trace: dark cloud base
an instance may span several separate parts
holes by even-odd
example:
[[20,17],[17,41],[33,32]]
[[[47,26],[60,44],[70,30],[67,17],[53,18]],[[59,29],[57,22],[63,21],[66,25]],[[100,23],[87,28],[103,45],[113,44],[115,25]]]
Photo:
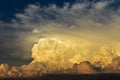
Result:
[[[68,74],[73,73],[73,74],[78,73],[83,74],[104,73],[120,73],[120,48],[119,50],[120,45],[119,30],[120,17],[119,12],[120,14],[120,8],[114,11],[114,7],[110,8],[109,5],[116,3],[116,1],[98,0],[98,2],[93,2],[90,0],[83,0],[85,2],[77,2],[72,5],[68,3],[63,4],[63,7],[59,7],[57,4],[53,3],[45,7],[41,7],[41,4],[29,4],[23,11],[18,13],[14,15],[16,19],[11,19],[11,22],[7,23],[1,19],[0,24],[0,61],[1,65],[0,66],[0,77],[18,77],[38,76],[42,74],[54,73],[58,74],[59,72]],[[102,80],[106,79],[110,79],[114,80],[120,74],[114,74],[115,76],[112,74],[99,74],[99,76],[96,74],[94,75],[78,75],[77,79],[73,79],[75,75],[49,75],[38,77],[42,80],[56,79],[60,80],[60,78],[63,80],[75,80],[80,79],[83,77],[88,78],[84,80],[86,80],[91,76],[90,79],[95,80],[95,79]],[[72,69],[69,67],[73,65]],[[21,65],[25,63],[27,65]],[[39,38],[41,40],[38,42]],[[31,62],[31,58],[33,59]],[[13,65],[13,67],[10,66]],[[68,44],[67,42],[68,39]],[[21,67],[16,67],[19,66]],[[10,79],[13,80],[15,79]],[[31,79],[26,79],[29,80]]]
[[78,75],[72,74],[74,75],[68,74],[49,74],[37,77],[29,78],[12,78],[6,79],[8,78],[4,79],[0,79],[1,80],[120,80],[120,74],[116,73],[112,73],[108,74],[109,73],[105,74],[107,73],[103,74],[84,74]]

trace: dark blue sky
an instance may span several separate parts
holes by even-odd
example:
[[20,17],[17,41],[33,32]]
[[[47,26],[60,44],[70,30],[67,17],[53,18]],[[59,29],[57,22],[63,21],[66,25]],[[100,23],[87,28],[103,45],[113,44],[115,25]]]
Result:
[[[65,1],[61,0],[11,0],[13,1],[9,0],[0,0],[0,21],[4,22],[5,23],[10,23],[13,18],[15,18],[15,14],[18,13],[22,13],[27,6],[31,4],[38,4],[42,7],[46,7],[52,4],[56,4],[57,6],[62,7],[66,2],[70,2],[68,3],[72,4],[76,1],[74,0],[63,0]],[[18,45],[19,43],[15,40],[18,38],[15,34],[15,32],[16,32],[18,31],[10,26],[1,26],[0,29],[0,50],[1,54],[0,59],[0,63],[7,63],[13,65],[25,63],[25,62],[29,62],[28,60],[24,60],[24,62],[21,58],[11,57],[11,55],[10,54],[18,52],[25,52],[22,48],[22,47]],[[30,53],[29,51],[28,53]],[[13,42],[15,43],[12,43]]]
[[[41,7],[48,6],[52,4],[56,4],[58,6],[62,7],[65,3],[70,2],[68,3],[73,4],[77,1],[81,2],[86,1],[84,0],[11,0],[13,1],[9,0],[0,0],[0,20],[7,22],[9,22],[11,19],[12,18],[14,17],[15,13],[18,13],[23,11],[28,4],[40,4]],[[114,6],[115,9],[119,7],[117,6],[120,6],[120,0],[117,0],[113,3],[112,3],[110,7]],[[95,1],[99,1],[101,0],[85,0],[87,1],[92,1],[97,2]]]
[[70,2],[70,4],[74,3],[76,1],[74,0],[11,0],[13,1],[9,0],[0,0],[0,19],[3,21],[7,21],[7,22],[11,20],[11,18],[13,18],[15,13],[18,13],[23,11],[28,4],[40,4],[40,6],[45,7],[43,6],[48,6],[52,4],[55,4],[61,7],[62,7],[65,2]]
[[[28,5],[33,4],[37,4],[41,6],[39,7],[50,7],[48,6],[54,4],[60,7],[64,7],[62,6],[66,3],[67,3],[71,4],[69,5],[71,8],[71,5],[78,2],[79,3],[87,2],[89,1],[90,4],[92,4],[88,6],[86,10],[87,10],[92,7],[90,6],[98,1],[105,1],[105,0],[0,0],[0,53],[1,51],[0,59],[0,63],[9,63],[14,65],[14,63],[19,64],[17,63],[21,64],[26,62],[20,57],[20,58],[18,57],[10,56],[10,54],[13,54],[21,51],[21,53],[30,53],[31,50],[29,50],[29,52],[24,51],[23,46],[22,47],[18,40],[19,39],[20,39],[19,37],[19,33],[23,32],[27,32],[27,31],[31,32],[29,28],[31,27],[25,28],[22,27],[26,26],[24,25],[23,24],[21,29],[21,26],[17,27],[17,28],[12,26],[12,23],[11,21],[14,17],[15,19],[15,14],[19,14],[23,12],[24,14],[24,9],[26,9]],[[115,2],[112,2],[108,7],[107,5],[107,10],[108,10],[112,11],[111,10],[115,12],[118,12],[116,11],[120,6],[120,0],[113,0]],[[109,14],[109,13],[104,12],[106,13],[101,14],[102,16],[101,18],[101,16],[99,17],[95,15],[95,17],[94,18],[99,21],[99,20],[101,21],[107,21],[105,20],[104,20],[104,15],[105,16]],[[63,16],[62,16],[63,18],[66,17],[66,14],[59,13],[59,10],[58,12],[56,11],[57,12],[51,15],[55,17],[56,15],[59,16],[59,17],[56,18],[58,18],[61,17],[61,15],[65,15]],[[56,19],[55,22],[62,23],[65,23],[64,20],[64,19]],[[51,21],[54,19],[48,16],[52,14],[48,12],[44,12],[47,14],[45,16],[47,15],[49,21],[49,17]],[[67,23],[72,24],[73,24],[72,20],[68,20],[70,19],[68,18],[66,22]],[[40,15],[43,10],[39,11],[38,9],[39,16],[38,14],[37,17],[41,16],[43,15]],[[32,16],[33,18],[32,22],[34,23],[34,20],[37,19],[33,17],[35,16]],[[10,23],[11,25],[6,25],[6,23]],[[68,15],[69,18],[70,17],[73,15]],[[27,63],[30,60],[26,60]],[[111,0],[106,0],[107,1],[113,1]],[[76,19],[75,17],[76,20],[78,17],[80,18],[78,15]],[[19,20],[18,20],[18,24],[20,23]],[[25,41],[19,40],[22,42],[24,42]],[[21,18],[18,18],[14,20],[16,20]],[[45,17],[45,22],[47,20]],[[77,11],[79,12],[78,14],[82,12]],[[40,20],[37,22],[40,23]],[[66,13],[69,14],[69,12]],[[27,19],[24,20],[27,21]],[[21,36],[23,35],[21,34],[20,34]],[[30,21],[29,19],[28,22]],[[74,16],[76,16],[75,14]],[[63,20],[63,22],[61,21]],[[35,28],[37,28],[36,26]],[[27,35],[26,37],[28,37]],[[89,13],[88,14],[89,16]],[[43,16],[44,18],[44,15]],[[105,18],[106,19],[108,18]],[[2,22],[4,23],[1,23]]]

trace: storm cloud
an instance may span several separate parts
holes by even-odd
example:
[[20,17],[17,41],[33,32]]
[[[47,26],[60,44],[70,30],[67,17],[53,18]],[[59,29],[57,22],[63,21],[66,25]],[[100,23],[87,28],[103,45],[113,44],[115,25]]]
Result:
[[[114,10],[114,6],[109,6],[115,3],[115,0],[107,1],[109,0],[103,0],[94,2],[94,1],[90,2],[85,0],[84,2],[79,1],[71,5],[69,3],[65,3],[63,7],[60,7],[54,4],[50,5],[47,7],[43,7],[42,8],[40,4],[31,4],[26,7],[23,12],[17,13],[15,14],[15,18],[11,19],[11,22],[7,23],[2,21],[0,21],[0,41],[1,63],[7,63],[13,65],[18,64],[16,65],[21,65],[23,66],[10,68],[10,72],[8,69],[8,65],[6,64],[1,64],[1,68],[5,65],[5,69],[1,69],[3,73],[2,75],[14,76],[15,74],[19,74],[16,76],[22,76],[23,74],[27,74],[29,75],[31,69],[33,70],[31,75],[35,75],[42,74],[38,72],[40,71],[44,73],[51,71],[51,67],[57,64],[61,63],[60,65],[56,66],[56,68],[55,72],[60,70],[61,72],[61,69],[57,70],[60,66],[64,71],[62,72],[69,70],[72,74],[72,70],[74,73],[74,70],[70,67],[75,63],[77,63],[76,67],[77,73],[88,73],[97,73],[96,68],[99,67],[101,71],[99,72],[113,72],[111,71],[116,72],[116,70],[120,70],[118,69],[120,68],[115,66],[119,66],[119,61],[120,51],[119,46],[120,48],[120,40],[119,36],[120,32],[119,30],[120,20],[120,12],[119,7]],[[59,41],[62,41],[66,43],[71,47],[69,48],[64,45],[62,47],[67,51],[61,51],[62,49],[63,48],[54,50],[51,46],[51,40],[54,41],[53,39],[57,40],[58,41],[54,43],[59,43]],[[48,40],[48,44],[43,44],[43,42],[38,41],[44,39],[50,39],[50,43]],[[52,53],[48,52],[47,50],[43,50],[42,49],[46,49],[46,47],[49,43],[50,46],[48,48],[50,52],[53,49]],[[59,58],[56,57],[61,56],[59,62],[54,62],[54,61]],[[34,70],[34,65],[37,65],[39,70]],[[51,58],[53,61],[47,63]],[[23,65],[23,64],[28,63],[30,63],[27,65]],[[58,50],[62,53],[57,53]],[[23,63],[18,63],[22,61]],[[85,61],[90,61],[88,62],[83,62]],[[41,46],[41,45],[45,45],[46,46]],[[43,61],[42,58],[43,58],[45,59]],[[40,61],[36,60],[41,59]],[[82,67],[85,66],[85,69]],[[65,67],[66,65],[67,63],[67,67]],[[46,69],[44,68],[48,68],[48,70]],[[8,73],[5,72],[8,71]],[[14,61],[17,60],[19,61]]]

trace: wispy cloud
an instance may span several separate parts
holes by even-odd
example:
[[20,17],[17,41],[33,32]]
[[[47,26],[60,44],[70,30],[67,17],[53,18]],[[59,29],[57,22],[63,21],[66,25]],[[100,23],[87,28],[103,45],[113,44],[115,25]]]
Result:
[[[119,40],[120,42],[119,33],[120,35],[119,29],[120,21],[120,17],[119,13],[120,13],[119,7],[115,12],[112,8],[108,7],[110,4],[114,2],[115,1],[101,0],[103,1],[93,2],[86,2],[86,1],[82,3],[80,2],[74,3],[76,4],[71,5],[68,3],[66,4],[62,7],[58,7],[58,6],[54,4],[49,6],[50,7],[42,7],[39,5],[31,4],[26,7],[23,12],[15,14],[15,18],[11,20],[11,22],[10,23],[0,22],[1,26],[0,29],[4,32],[0,32],[0,37],[2,37],[2,41],[7,44],[2,44],[2,46],[5,46],[4,49],[8,46],[11,45],[16,49],[12,50],[15,52],[8,54],[14,57],[20,57],[23,59],[30,59],[31,55],[31,49],[34,43],[36,43],[36,45],[40,45],[41,44],[37,43],[39,39],[48,37],[49,38],[57,38],[55,39],[71,42],[71,44],[77,45],[78,49],[75,47],[77,49],[78,53],[66,60],[67,61],[65,64],[70,61],[74,61],[71,64],[80,62],[84,60],[88,60],[92,63],[97,63],[93,65],[95,66],[98,65],[102,65],[102,69],[107,68],[108,64],[113,64],[113,58],[120,56],[120,48],[119,50],[120,45]],[[37,64],[38,67],[41,67],[40,70],[44,69],[44,66],[48,64],[47,63],[41,62],[36,62],[36,58],[35,61],[33,58],[33,62],[32,62],[28,65],[26,65],[22,66],[22,69],[28,69],[32,67]],[[91,65],[94,66],[91,64],[86,62],[81,65],[87,65],[86,66],[90,72],[94,72],[94,70],[91,70]],[[53,57],[48,57],[48,55],[40,54],[45,57],[47,56],[48,60],[49,60]],[[59,56],[58,54],[54,54],[54,56]],[[80,63],[78,67],[78,68],[81,67]],[[16,70],[14,67],[12,70]],[[37,46],[35,49],[36,52],[36,48],[39,48]],[[33,52],[34,51],[33,49],[32,54],[33,56]],[[37,53],[40,52],[39,49]],[[98,64],[99,60],[101,62]],[[9,40],[10,41],[5,41],[5,40]],[[12,36],[13,38],[9,37]],[[52,61],[50,64],[53,63]],[[49,67],[48,70],[50,70]],[[69,67],[72,65],[68,66]]]

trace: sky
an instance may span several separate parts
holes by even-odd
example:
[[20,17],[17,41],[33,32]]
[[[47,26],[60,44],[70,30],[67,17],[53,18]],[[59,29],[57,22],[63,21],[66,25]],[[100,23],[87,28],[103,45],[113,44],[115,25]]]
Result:
[[120,39],[119,37],[120,13],[119,6],[120,8],[120,1],[118,0],[23,0],[25,1],[16,0],[12,1],[8,0],[0,1],[0,2],[0,63],[6,63],[10,65],[18,65],[18,66],[23,64],[28,63],[33,59],[31,56],[32,53],[31,50],[34,44],[37,43],[40,38],[47,37],[54,37],[62,39],[64,38],[64,39],[72,41],[76,43],[77,42],[81,44],[80,41],[84,40],[86,44],[83,45],[90,45],[94,43],[91,42],[96,42],[93,44],[99,45],[96,43],[100,43],[105,45],[108,44],[118,44]]
[[[47,7],[52,4],[56,4],[58,6],[62,7],[64,4],[64,2],[70,2],[71,4],[75,1],[74,0],[68,1],[70,0],[61,1],[63,0],[46,0],[48,1],[42,0],[23,0],[25,1],[16,0],[12,1],[6,0],[2,1],[0,1],[0,21],[6,23],[11,23],[12,19],[16,18],[15,15],[15,14],[19,13],[24,12],[24,9],[31,4],[38,4],[42,7]],[[0,41],[1,47],[0,45],[1,49],[0,47],[1,56],[0,63],[4,63],[5,62],[9,64],[9,63],[13,65],[15,64],[20,65],[18,64],[23,64],[25,61],[18,57],[17,58],[15,57],[10,56],[10,54],[13,54],[17,52],[25,52],[22,48],[21,50],[21,46],[20,46],[16,44],[17,45],[11,45],[15,43],[8,43],[11,42],[13,42],[15,39],[15,41],[16,43],[16,39],[15,38],[17,37],[14,34],[14,32],[18,31],[10,26],[4,26],[0,28],[1,32],[0,30],[1,33],[0,38],[1,38]],[[10,35],[7,34],[11,33],[10,34]],[[26,61],[28,62],[27,59]]]
[[38,75],[42,73],[46,73],[53,72],[58,73],[60,72],[65,73],[69,73],[69,71],[72,73],[89,73],[116,72],[120,72],[120,15],[120,0],[23,0],[25,1],[16,0],[12,1],[8,0],[0,1],[0,72],[0,76],[7,77],[11,77],[31,76]]
[[0,14],[1,16],[0,17],[3,21],[7,21],[7,22],[11,20],[11,18],[13,18],[15,13],[17,13],[21,12],[30,4],[40,4],[42,7],[47,6],[53,4],[55,4],[61,7],[64,5],[64,2],[70,2],[72,4],[76,1],[74,0],[63,0],[65,1],[61,0],[46,0],[48,1],[44,0],[28,0],[22,1],[16,0],[12,1],[12,2],[8,0],[3,0],[5,1],[0,1],[0,7],[1,13]]

